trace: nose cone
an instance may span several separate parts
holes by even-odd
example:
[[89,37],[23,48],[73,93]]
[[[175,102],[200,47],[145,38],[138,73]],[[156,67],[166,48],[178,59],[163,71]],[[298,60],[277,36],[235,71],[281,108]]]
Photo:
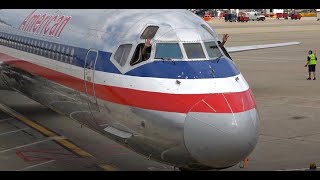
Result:
[[235,165],[245,158],[252,152],[258,141],[258,135],[259,117],[254,103],[254,106],[250,106],[250,102],[254,102],[252,96],[235,96],[235,98],[231,98],[223,94],[219,94],[223,98],[215,97],[204,99],[194,106],[187,115],[185,122],[184,133],[184,139],[186,147],[192,156],[201,163],[212,168],[226,168]]

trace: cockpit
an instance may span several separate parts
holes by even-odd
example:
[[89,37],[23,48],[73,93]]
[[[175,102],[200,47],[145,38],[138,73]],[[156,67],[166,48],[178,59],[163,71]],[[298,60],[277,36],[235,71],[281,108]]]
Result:
[[225,56],[231,58],[224,47],[220,46],[216,34],[209,28],[205,24],[199,28],[203,31],[184,29],[176,29],[165,32],[159,32],[159,26],[151,25],[145,28],[142,32],[137,43],[128,43],[119,45],[113,57],[120,67],[121,68],[129,70],[143,64],[155,61],[190,61],[203,60],[216,59]]

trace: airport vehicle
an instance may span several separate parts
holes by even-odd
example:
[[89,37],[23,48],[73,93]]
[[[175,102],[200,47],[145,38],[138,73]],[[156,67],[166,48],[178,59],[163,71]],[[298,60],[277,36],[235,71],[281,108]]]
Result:
[[[148,158],[170,164],[183,170],[223,169],[233,166],[248,156],[253,150],[258,140],[259,117],[253,94],[247,82],[228,53],[299,44],[295,42],[223,48],[218,45],[220,40],[216,32],[202,18],[187,10],[144,9],[136,10],[106,10],[100,9],[88,10],[59,10],[49,9],[43,10],[1,9],[0,14],[0,76],[1,84],[77,121],[86,126]],[[149,59],[142,58],[141,50],[147,39],[152,39]]]
[[255,21],[253,20],[261,21],[259,20],[264,21],[265,20],[265,16],[262,14],[258,12],[247,12],[247,16],[248,16],[250,20]]
[[241,12],[238,14],[238,16],[237,21],[240,22],[248,22],[249,21],[249,17],[247,17],[245,13]]
[[317,17],[317,21],[319,21],[320,19],[320,9],[316,9]]
[[211,14],[208,10],[207,13],[206,11],[203,17],[204,20],[207,21],[211,20]]
[[294,14],[290,14],[292,15],[290,16],[292,20],[294,19],[295,20],[299,19],[300,20],[301,19],[301,15],[298,13],[292,13]]
[[279,19],[281,18],[288,19],[288,13],[276,13],[276,18]]
[[237,15],[234,13],[227,13],[223,16],[225,17],[225,22],[229,22],[227,21],[232,22],[236,22],[237,20]]

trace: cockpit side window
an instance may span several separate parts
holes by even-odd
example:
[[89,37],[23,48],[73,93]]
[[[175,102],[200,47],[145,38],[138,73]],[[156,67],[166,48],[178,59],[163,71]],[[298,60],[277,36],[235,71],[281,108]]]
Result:
[[129,54],[132,47],[132,44],[122,44],[124,45],[120,45],[116,52],[114,56],[114,59],[121,65],[119,66],[123,66],[126,62]]
[[147,48],[146,47],[146,51],[144,55],[143,53],[143,49],[145,45],[145,43],[140,43],[142,44],[138,44],[134,53],[130,62],[131,67],[132,66],[144,61],[148,60],[150,58],[151,50],[152,47],[151,46]]
[[185,43],[183,44],[188,58],[189,59],[206,58],[204,52],[200,43]]
[[205,42],[204,44],[207,51],[209,57],[212,58],[217,58],[221,56],[222,56],[222,54],[218,47],[216,43],[212,41],[213,42]]
[[156,59],[182,59],[183,57],[180,47],[178,43],[158,43],[156,46],[155,60]]
[[141,36],[140,38],[143,39],[152,39],[155,35],[159,28],[158,26],[148,26],[144,31]]

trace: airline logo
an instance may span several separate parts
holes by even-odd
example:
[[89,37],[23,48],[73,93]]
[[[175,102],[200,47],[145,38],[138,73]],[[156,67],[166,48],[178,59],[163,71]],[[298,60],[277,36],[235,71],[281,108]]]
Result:
[[35,10],[29,14],[24,20],[21,25],[20,24],[19,30],[23,31],[52,36],[59,37],[61,33],[67,24],[68,24],[72,17],[70,16],[60,15],[62,16],[56,15],[49,15],[46,13],[41,15],[36,13],[36,10]]

